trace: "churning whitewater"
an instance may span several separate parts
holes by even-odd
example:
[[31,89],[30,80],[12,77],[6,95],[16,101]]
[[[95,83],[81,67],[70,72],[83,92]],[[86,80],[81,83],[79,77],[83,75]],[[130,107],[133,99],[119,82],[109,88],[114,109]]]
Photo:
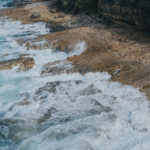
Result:
[[[6,61],[19,58],[22,54],[34,58],[35,64],[33,68],[24,72],[18,72],[18,65],[11,70],[4,70],[0,71],[0,150],[149,150],[150,144],[150,105],[143,93],[141,93],[136,89],[130,86],[126,86],[119,83],[110,81],[111,77],[108,73],[89,73],[85,75],[82,75],[78,73],[66,74],[65,71],[61,74],[56,75],[52,74],[42,75],[43,66],[48,63],[58,61],[66,62],[67,56],[79,55],[83,52],[87,44],[83,41],[78,42],[73,52],[56,52],[52,49],[40,50],[29,50],[24,46],[17,44],[16,40],[24,40],[28,41],[41,35],[46,34],[49,32],[44,23],[26,24],[22,24],[18,21],[13,21],[5,17],[0,18],[0,61]],[[72,63],[66,63],[68,67],[72,67]]]

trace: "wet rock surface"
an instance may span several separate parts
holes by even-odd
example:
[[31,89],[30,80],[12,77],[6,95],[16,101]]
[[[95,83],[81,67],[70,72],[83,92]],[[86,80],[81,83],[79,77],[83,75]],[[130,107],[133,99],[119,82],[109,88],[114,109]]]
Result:
[[[19,144],[25,141],[25,145],[20,145],[26,148],[26,142],[30,142],[34,144],[34,140],[37,138],[42,140],[46,137],[48,141],[53,145],[53,141],[63,141],[68,138],[76,136],[79,137],[83,135],[82,139],[83,138],[90,134],[90,140],[91,142],[91,135],[95,139],[102,140],[104,135],[110,135],[114,138],[113,142],[116,137],[117,136],[113,137],[115,131],[120,134],[119,130],[126,132],[126,128],[128,129],[126,133],[136,133],[145,136],[148,134],[149,130],[146,125],[140,126],[132,120],[132,115],[135,115],[143,99],[139,93],[137,100],[133,98],[137,96],[136,90],[132,92],[133,88],[129,87],[128,92],[126,87],[117,83],[110,83],[108,79],[104,79],[106,76],[106,74],[101,78],[98,77],[102,75],[98,73],[96,77],[92,74],[88,74],[78,79],[66,80],[54,80],[46,83],[39,88],[38,87],[35,91],[23,93],[18,96],[19,101],[15,104],[11,106],[7,113],[8,118],[11,116],[11,119],[6,119],[0,120],[0,126],[4,128],[9,130],[7,136],[1,132],[1,137],[4,139],[9,139],[11,142]],[[135,108],[133,109],[129,108],[131,104]],[[124,88],[125,91],[121,92],[120,88]],[[90,142],[86,143],[87,148]],[[128,97],[126,96],[127,92],[130,96]],[[27,136],[30,136],[30,138],[26,140]],[[112,93],[112,89],[117,91],[113,92]],[[126,127],[125,122],[129,126]],[[119,129],[117,128],[119,123]],[[92,75],[95,77],[91,78]],[[109,138],[105,139],[107,141]],[[89,76],[90,78],[86,78]],[[111,141],[113,139],[109,139]],[[118,141],[118,134],[117,139]]]
[[[47,82],[45,86],[38,89],[34,94],[26,93],[21,94],[20,97],[22,100],[16,104],[12,106],[9,110],[12,111],[17,107],[20,106],[25,107],[29,107],[34,102],[44,103],[46,101],[51,101],[51,98],[49,97],[53,97],[53,99],[56,99],[56,102],[59,106],[59,103],[57,103],[57,100],[61,101],[61,99],[57,99],[59,96],[64,95],[67,99],[67,100],[71,105],[74,103],[76,103],[76,101],[81,95],[84,99],[84,97],[95,95],[98,94],[102,94],[101,90],[100,90],[96,88],[92,84],[79,90],[76,88],[83,84],[84,86],[84,82],[81,80],[76,80],[74,81],[63,81]],[[111,108],[103,106],[97,100],[93,99],[90,99],[86,101],[92,104],[90,105],[94,105],[97,107],[102,107],[98,110],[95,110],[94,112],[94,108],[90,111],[88,112],[90,116],[91,115],[96,112],[99,113],[104,111],[109,112],[111,111]],[[50,113],[55,113],[59,111],[59,108],[57,111],[57,107],[49,106],[51,108],[46,108],[49,109],[45,112],[43,117],[38,119],[38,122],[43,122],[52,117],[52,114]],[[68,92],[72,90],[68,88],[72,88],[75,87],[73,95],[70,93]]]
[[[26,45],[32,51],[28,51],[35,59],[30,58],[31,55],[25,54],[17,54],[18,58],[8,61],[1,61],[1,65],[9,68],[20,65],[20,70],[26,70],[31,67],[35,60],[35,67],[27,72],[14,72],[13,76],[4,76],[7,71],[2,72],[1,76],[6,82],[8,79],[8,87],[4,82],[0,82],[3,86],[0,91],[0,96],[2,103],[0,114],[0,142],[7,146],[14,147],[11,149],[33,149],[34,146],[37,149],[70,149],[84,150],[91,149],[115,149],[128,149],[128,144],[132,150],[139,142],[142,146],[149,141],[149,112],[148,103],[146,97],[137,90],[129,86],[125,86],[115,82],[111,82],[111,79],[127,83],[145,89],[149,89],[149,38],[138,32],[119,28],[102,25],[97,25],[97,21],[88,26],[84,27],[88,21],[82,21],[82,16],[79,24],[72,24],[70,15],[65,15],[53,10],[49,11],[46,5],[40,5],[36,3],[36,5],[27,5],[24,9],[20,8],[16,10],[8,10],[8,14],[14,19],[22,19],[24,23],[34,22],[35,20],[30,18],[31,14],[37,10],[42,16],[35,21],[43,21],[60,25],[59,30],[62,32],[56,32],[27,41]],[[87,72],[108,71],[112,77],[106,73],[89,73]],[[86,43],[81,46],[83,48],[80,52],[80,45],[77,45],[83,41]],[[20,35],[15,34],[13,38],[19,38]],[[26,36],[25,32],[20,36]],[[26,32],[31,35],[33,32]],[[32,50],[37,48],[37,52]],[[24,17],[20,18],[24,13]],[[10,102],[6,101],[10,98]],[[147,140],[143,142],[143,138]],[[43,51],[38,50],[41,48]],[[137,38],[139,35],[141,38]]]
[[[88,27],[73,29],[51,34],[43,37],[38,38],[37,41],[45,39],[48,43],[45,47],[51,47],[56,50],[58,49],[63,51],[67,50],[71,52],[77,41],[84,41],[88,44],[85,50],[82,54],[78,56],[68,57],[67,60],[72,62],[73,70],[75,72],[77,71],[83,74],[89,72],[106,71],[111,74],[114,81],[119,81],[125,84],[132,85],[143,90],[141,91],[145,91],[148,96],[149,94],[149,88],[144,88],[149,82],[149,48],[150,50],[149,43],[149,36],[142,32],[138,32],[137,30],[129,29],[121,29],[123,28],[117,29],[116,27],[108,28],[105,26],[101,26],[93,28]],[[53,72],[52,64],[50,64],[44,67],[49,72]],[[35,40],[31,46],[27,44],[27,46],[35,48],[36,47]],[[63,71],[59,66],[58,70]],[[70,70],[68,67],[68,71]]]
[[[65,14],[57,11],[53,8],[51,6],[47,7],[43,4],[44,5],[33,7],[28,6],[28,7],[22,9],[12,10],[7,10],[7,15],[14,19],[21,20],[26,23],[29,23],[33,21],[30,16],[33,12],[37,12],[41,14],[41,17],[35,21],[41,21],[46,22],[48,28],[52,26],[52,32],[56,32],[48,35],[37,38],[26,43],[27,49],[43,49],[52,48],[56,50],[60,50],[64,51],[66,50],[71,51],[78,41],[86,41],[87,45],[86,51],[79,56],[69,57],[67,61],[71,61],[74,69],[73,70],[68,68],[68,72],[79,72],[83,74],[89,72],[106,71],[110,73],[114,81],[119,81],[125,84],[129,84],[141,89],[149,96],[149,88],[144,88],[149,82],[149,77],[147,69],[149,65],[149,35],[143,32],[134,29],[130,27],[126,28],[120,26],[112,25],[108,25],[100,24],[96,18],[88,17],[85,15],[77,16]],[[63,72],[63,68],[57,67],[52,68],[53,65],[49,64],[50,67],[43,66],[47,72],[56,73],[55,69],[59,72]],[[47,41],[46,44],[37,44],[38,42],[43,40]],[[21,14],[25,14],[23,19]],[[108,3],[109,2],[105,2],[104,5]],[[113,7],[112,9],[118,9]],[[45,71],[41,72],[44,74]],[[121,9],[119,7],[118,11]],[[119,4],[115,4],[116,6]]]
[[41,75],[45,75],[43,76],[50,75],[55,75],[67,73],[67,74],[77,72],[79,71],[74,67],[73,67],[71,63],[65,60],[66,61],[58,61],[49,63],[45,65],[44,66],[41,72]]
[[0,70],[11,69],[14,67],[18,66],[18,71],[25,71],[30,69],[34,66],[34,62],[33,58],[28,58],[30,57],[26,58],[23,58],[13,59],[5,61],[0,61]]
[[[35,123],[35,127],[38,132],[40,132],[48,127],[54,127],[52,126],[70,122],[84,118],[86,118],[105,113],[110,113],[114,110],[111,107],[103,105],[97,100],[91,97],[97,95],[103,95],[100,89],[98,89],[93,85],[84,85],[85,83],[81,80],[70,80],[66,81],[60,81],[48,82],[42,87],[33,93],[24,93],[20,94],[20,101],[9,108],[10,113],[16,110],[13,119],[8,119],[0,120],[0,126],[8,128],[9,132],[8,136],[4,138],[9,139],[14,142],[19,143],[27,137],[24,134],[24,132],[30,132],[30,134],[36,134],[32,131],[34,127],[29,125]],[[31,106],[31,112],[30,116],[26,116],[22,121],[21,119],[22,115],[26,115],[26,110],[30,109]],[[37,102],[41,106],[37,110],[32,108]],[[109,116],[114,122],[116,119],[116,115]],[[43,107],[47,102],[47,106],[43,112]],[[19,110],[21,116],[17,116]],[[88,107],[83,107],[84,105],[88,105]],[[63,104],[65,100],[66,105]],[[77,105],[78,107],[74,106]]]

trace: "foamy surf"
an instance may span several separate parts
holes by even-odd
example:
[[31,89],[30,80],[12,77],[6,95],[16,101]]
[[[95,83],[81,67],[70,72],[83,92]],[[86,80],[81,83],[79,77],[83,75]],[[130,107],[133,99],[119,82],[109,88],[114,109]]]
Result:
[[86,49],[86,43],[83,41],[79,41],[72,52],[68,53],[62,52],[55,52],[51,49],[47,49],[43,51],[39,50],[33,50],[27,51],[26,47],[17,44],[16,40],[21,39],[32,39],[40,35],[49,33],[42,22],[30,25],[24,25],[17,21],[12,21],[5,18],[0,18],[0,51],[1,61],[18,58],[20,54],[27,54],[34,59],[35,63],[33,68],[25,72],[17,72],[17,66],[10,70],[6,70],[0,71],[0,150],[73,150],[149,150],[150,144],[150,116],[149,103],[143,93],[141,93],[136,89],[130,86],[126,86],[119,83],[110,81],[111,77],[108,73],[88,73],[84,75],[77,73],[42,76],[41,72],[44,65],[50,62],[60,61],[64,61],[68,56],[79,55]]

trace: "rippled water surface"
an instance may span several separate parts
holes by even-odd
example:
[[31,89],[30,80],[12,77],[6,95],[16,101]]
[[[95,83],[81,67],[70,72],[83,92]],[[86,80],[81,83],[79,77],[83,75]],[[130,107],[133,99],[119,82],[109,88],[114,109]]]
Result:
[[[137,90],[130,86],[126,86],[119,83],[109,81],[111,77],[108,73],[89,73],[84,76],[78,73],[66,74],[65,73],[58,75],[49,74],[46,76],[40,75],[44,65],[50,62],[65,60],[69,56],[78,55],[84,51],[85,46],[85,42],[78,42],[72,53],[59,52],[55,52],[51,49],[43,50],[27,50],[26,47],[18,45],[16,41],[17,39],[29,40],[43,34],[47,34],[48,30],[43,23],[37,23],[29,25],[23,25],[18,21],[13,21],[6,18],[0,18],[0,61],[4,61],[19,58],[21,54],[27,54],[34,59],[35,63],[33,68],[25,72],[18,72],[16,66],[11,70],[0,71],[0,150],[149,150],[150,144],[150,116],[149,103],[144,95]],[[5,2],[0,1],[1,4]]]

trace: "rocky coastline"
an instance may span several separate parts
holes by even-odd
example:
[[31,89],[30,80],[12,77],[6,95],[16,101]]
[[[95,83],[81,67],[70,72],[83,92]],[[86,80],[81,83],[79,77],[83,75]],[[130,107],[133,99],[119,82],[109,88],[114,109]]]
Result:
[[[142,149],[149,150],[150,144],[150,121],[149,117],[150,111],[150,71],[150,57],[150,34],[145,32],[127,24],[115,24],[111,22],[107,22],[95,12],[93,4],[89,9],[89,4],[104,0],[15,0],[12,4],[12,0],[0,0],[0,32],[0,149],[9,150],[74,150],[126,150],[140,150]],[[113,2],[119,2],[115,5],[119,5],[122,0],[115,0]],[[58,6],[55,2],[61,2]],[[112,1],[106,0],[107,4]],[[73,6],[74,2],[78,5]]]
[[[46,64],[45,69],[41,73],[47,73],[52,72],[56,69],[58,74],[67,68],[66,73],[79,72],[82,74],[86,74],[88,72],[107,72],[112,75],[112,81],[118,81],[124,84],[134,86],[135,88],[139,88],[143,93],[144,91],[149,98],[150,96],[150,52],[150,41],[149,34],[139,30],[135,29],[129,25],[125,27],[125,26],[113,24],[109,25],[103,24],[101,19],[94,15],[88,15],[83,13],[77,14],[71,14],[59,11],[48,1],[29,0],[20,2],[16,0],[15,4],[18,8],[10,8],[1,10],[0,17],[6,16],[13,20],[18,20],[25,24],[37,22],[44,22],[50,30],[49,34],[41,36],[31,40],[18,40],[18,43],[25,45],[29,49],[39,49],[44,50],[44,48],[52,48],[55,50],[69,52],[73,51],[76,44],[80,42],[85,42],[86,44],[85,51],[81,55],[75,56],[69,56],[66,61],[72,64],[74,68],[69,68],[65,67],[69,64],[65,62],[60,69],[52,66],[54,65],[51,63]],[[34,61],[31,57],[26,58],[20,57],[19,59],[7,61],[8,62],[0,62],[0,70],[5,69],[10,69],[18,64],[22,66],[18,71],[26,71],[34,66]],[[45,43],[40,44],[44,39]],[[53,62],[56,64],[61,62]],[[6,64],[4,68],[4,64]]]

